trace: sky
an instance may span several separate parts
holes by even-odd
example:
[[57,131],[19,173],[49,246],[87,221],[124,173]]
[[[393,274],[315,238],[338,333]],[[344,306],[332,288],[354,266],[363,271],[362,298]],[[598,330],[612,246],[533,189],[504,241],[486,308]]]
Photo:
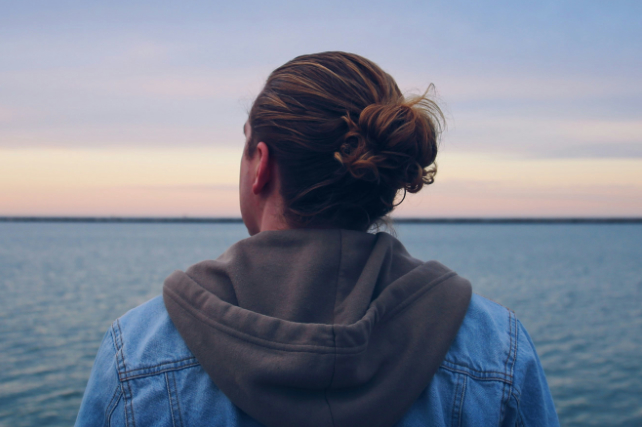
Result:
[[447,128],[441,140],[436,181],[416,195],[409,195],[394,214],[400,217],[642,217],[642,3],[636,1],[543,1],[527,3],[510,1],[322,1],[171,2],[21,1],[0,1],[0,215],[145,216],[238,216],[238,170],[244,138],[242,130],[249,108],[271,70],[301,54],[332,50],[354,52],[373,60],[393,76],[404,93],[423,92],[432,82],[435,98],[446,114]]

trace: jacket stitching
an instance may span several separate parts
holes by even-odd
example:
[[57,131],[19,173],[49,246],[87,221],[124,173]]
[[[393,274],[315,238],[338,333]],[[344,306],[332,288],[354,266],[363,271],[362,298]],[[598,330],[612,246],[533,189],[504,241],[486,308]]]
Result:
[[176,382],[176,376],[173,372],[172,375],[172,380],[174,385],[174,389],[176,396],[176,403],[177,405],[179,422],[181,427],[183,426],[182,413],[180,406],[180,400],[178,397],[178,390]]
[[[130,382],[125,382],[124,387],[127,389],[127,393],[124,393],[125,405],[126,411],[126,415],[125,419],[128,426],[129,424],[129,416],[131,413],[131,418],[132,426],[136,427],[135,420],[133,404],[133,395]],[[115,323],[116,323],[118,330],[118,336],[120,347],[119,354],[121,354],[123,370],[126,371],[126,367],[124,349],[123,339],[122,335],[122,331],[119,320],[118,318]],[[129,411],[127,411],[127,407],[129,407]],[[120,374],[119,377],[120,380]]]
[[115,389],[107,406],[105,410],[105,421],[106,425],[109,425],[109,421],[114,408],[113,406],[115,406],[114,401],[115,400],[117,395],[120,398],[119,392],[121,387],[119,383],[118,385]]
[[[507,353],[507,357],[504,364],[504,368],[507,375],[510,373],[512,377],[512,364],[509,369],[509,362],[513,353],[514,349],[513,334],[513,323],[514,313],[511,311],[509,311],[509,317],[508,321],[509,325],[509,348]],[[506,407],[510,398],[512,388],[509,384],[505,384],[502,388],[502,392],[501,405],[499,425],[503,422],[505,415]]]
[[118,402],[120,401],[123,396],[120,384],[117,388],[117,391],[120,390],[120,393],[118,394],[118,398],[114,403],[113,407],[111,409],[107,415],[106,413],[106,425],[109,426],[111,425],[111,418],[113,414],[113,413],[118,406]]
[[518,396],[513,392],[512,394],[511,392],[511,396],[516,402],[516,411],[517,415],[516,420],[516,425],[519,426],[523,426],[525,425],[522,416],[520,408],[520,396]]
[[461,374],[479,381],[496,381],[504,383],[510,383],[510,381],[504,378],[498,377],[484,377],[476,375],[468,371],[461,370],[447,366],[441,365],[440,368],[454,373]]
[[509,347],[504,365],[504,371],[507,372],[509,359],[510,359],[513,346],[512,339],[513,339],[512,324],[512,312],[508,312],[509,317],[508,321],[509,325]]
[[457,423],[457,417],[461,417],[460,410],[457,404],[457,400],[463,379],[464,375],[457,375],[457,380],[455,385],[455,389],[453,395],[453,400],[452,407],[453,407],[451,419],[451,425],[455,425]]
[[[511,321],[514,329],[511,335],[511,341],[512,345],[509,351],[513,355],[510,359],[510,374],[512,378],[516,362],[519,333],[517,325],[517,319],[514,313],[515,312],[511,312],[512,316]],[[506,405],[508,405],[511,397],[514,397],[514,387],[512,383],[508,387],[508,391],[509,395],[507,397]],[[519,418],[519,410],[518,412],[518,420]],[[514,339],[512,338],[514,334]]]
[[517,408],[519,408],[521,396],[520,394],[513,392],[512,391],[511,396],[516,402]]
[[112,334],[114,346],[116,350],[117,371],[119,383],[124,400],[125,423],[128,427],[129,424],[127,406],[127,400],[124,395],[125,391],[122,382],[120,378],[120,371],[123,369],[124,363],[122,348],[120,337],[120,327],[117,318],[117,320],[113,322],[111,330],[112,330]]
[[492,374],[496,374],[504,376],[510,380],[512,379],[512,376],[500,371],[487,370],[481,371],[459,362],[454,362],[445,358],[441,366],[445,368],[450,368],[446,365],[443,365],[443,363],[451,364],[465,369],[476,373],[480,375],[487,373]]
[[[517,319],[515,313],[511,311],[512,319],[513,332],[511,338],[512,346],[510,350],[512,352],[512,356],[510,360],[510,374],[512,378],[516,361],[518,341],[518,336]],[[513,394],[514,387],[512,383],[508,385],[508,391],[509,395],[507,397],[506,405],[509,405],[510,398]]]
[[122,331],[120,326],[119,319],[118,319],[114,322],[116,326],[116,337],[119,354],[121,355],[122,369],[126,369],[125,359],[123,349],[124,345],[122,339]]
[[[114,323],[109,330],[111,341],[112,347],[114,351],[114,357],[116,360],[116,371],[119,382],[117,387],[116,387],[105,412],[105,421],[104,425],[108,427],[111,423],[111,417],[116,407],[118,402],[122,396],[122,385],[120,381],[120,375],[119,373],[120,367],[119,350],[116,337],[117,335],[114,330]],[[113,402],[113,408],[111,405],[117,394],[118,394],[118,398],[114,404]]]
[[515,315],[513,315],[514,333],[515,336],[513,348],[513,354],[510,372],[510,376],[513,377],[514,368],[516,363],[517,352],[518,348],[519,330],[517,326],[517,319]]
[[457,380],[455,384],[455,389],[453,395],[453,399],[452,406],[453,408],[451,418],[451,425],[454,425],[456,420],[457,412],[457,406],[456,404],[459,387],[460,379],[461,375],[457,375]]
[[118,349],[116,342],[116,339],[115,334],[113,328],[113,324],[111,329],[110,327],[109,333],[110,332],[112,347],[113,347],[115,356],[117,357]]
[[[509,347],[507,352],[507,356],[504,363],[504,375],[508,376],[507,371],[507,364],[510,357],[511,352],[512,348],[512,337],[511,328],[512,330],[511,315],[509,311],[508,325],[509,327],[508,336],[509,334]],[[500,416],[498,422],[498,427],[503,423],[504,417],[506,389],[506,384],[504,383],[502,387],[502,396],[500,402]]]
[[461,414],[463,411],[463,407],[464,399],[466,391],[467,383],[466,377],[465,376],[463,380],[462,391],[460,401],[459,410],[460,412],[459,419],[458,423],[459,427],[461,427],[463,416],[462,418]]
[[134,413],[133,402],[133,393],[131,387],[131,383],[126,381],[125,386],[127,387],[130,398],[125,400],[126,403],[128,399],[129,401],[129,405],[131,414],[132,422],[133,427],[135,427],[136,426]]
[[189,357],[187,358],[179,359],[175,361],[162,362],[157,364],[128,370],[124,370],[120,373],[127,374],[150,369],[159,368],[168,365],[175,365],[184,362],[189,361],[196,362],[197,359],[194,357]]
[[169,384],[168,374],[166,373],[164,374],[167,388],[169,404],[171,417],[172,419],[172,426],[176,427],[176,423],[175,421],[173,408],[172,395],[171,388]]
[[159,375],[169,372],[177,371],[194,367],[200,366],[201,365],[197,362],[187,365],[183,365],[179,367],[169,368],[158,371],[143,373],[138,374],[129,376],[123,376],[120,380],[124,382],[128,382],[131,380],[152,376]]

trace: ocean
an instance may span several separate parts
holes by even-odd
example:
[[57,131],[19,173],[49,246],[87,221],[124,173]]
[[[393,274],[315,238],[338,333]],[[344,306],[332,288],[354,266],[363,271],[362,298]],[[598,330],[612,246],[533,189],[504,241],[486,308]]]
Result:
[[[562,426],[642,426],[642,224],[398,224],[395,233],[414,257],[424,260],[437,259],[471,281],[475,292],[513,309],[530,334],[542,361]],[[0,426],[68,426],[73,424],[100,340],[114,319],[160,293],[166,275],[202,260],[218,257],[227,247],[248,235],[242,224],[38,223],[0,222]]]

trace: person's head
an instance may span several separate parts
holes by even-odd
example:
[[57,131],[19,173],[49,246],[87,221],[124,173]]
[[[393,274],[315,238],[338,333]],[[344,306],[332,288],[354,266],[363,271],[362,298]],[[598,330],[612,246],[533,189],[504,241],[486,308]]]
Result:
[[436,170],[437,143],[444,119],[437,105],[425,96],[404,97],[392,77],[372,62],[358,55],[341,52],[325,52],[300,56],[273,71],[251,108],[246,129],[247,138],[243,163],[254,159],[257,167],[263,159],[268,185],[251,186],[241,178],[241,208],[243,217],[252,235],[258,231],[252,221],[253,205],[245,200],[252,192],[255,196],[264,191],[279,197],[281,222],[289,228],[341,228],[365,231],[375,222],[392,211],[399,193],[416,193],[426,184],[432,184]]

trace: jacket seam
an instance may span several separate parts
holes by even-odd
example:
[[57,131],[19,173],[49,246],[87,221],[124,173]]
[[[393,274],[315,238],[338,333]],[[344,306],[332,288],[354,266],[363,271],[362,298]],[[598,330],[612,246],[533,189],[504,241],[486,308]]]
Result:
[[[513,355],[511,363],[510,376],[513,377],[514,370],[516,362],[518,348],[519,338],[519,329],[517,323],[517,318],[513,312],[513,316],[514,334],[515,336],[513,348]],[[511,391],[512,393],[512,389],[511,387]]]
[[[519,339],[519,330],[517,322],[517,318],[514,314],[513,320],[515,331],[515,337],[513,351],[513,357],[511,367],[511,375],[513,375],[514,370],[516,363],[517,354]],[[511,396],[516,399],[517,405],[517,423],[522,426],[524,425],[519,406],[519,400],[515,394],[515,389],[514,385],[510,385],[510,394],[509,401]]]
[[458,423],[458,426],[461,427],[463,418],[462,416],[464,400],[467,386],[467,380],[465,376],[464,378],[462,388],[461,396],[460,399],[460,403],[459,407],[460,411]]
[[462,379],[463,375],[457,375],[457,380],[455,384],[455,389],[453,395],[453,400],[452,404],[453,410],[451,416],[451,420],[450,425],[454,425],[456,420],[456,416],[460,414],[458,414],[457,402],[457,398],[459,391],[461,379]]
[[111,422],[111,416],[116,407],[118,402],[122,396],[122,392],[120,382],[119,382],[114,391],[105,411],[105,426],[109,426]]
[[180,424],[180,427],[183,427],[182,412],[180,406],[180,400],[178,397],[178,390],[176,382],[176,375],[172,374],[172,380],[174,384],[174,389],[177,396],[176,401],[178,412],[178,416]]
[[[512,356],[510,362],[510,373],[511,377],[513,376],[517,355],[518,345],[519,331],[517,323],[517,318],[514,312],[510,312],[512,313],[512,320],[514,331],[513,333],[514,337],[512,349]],[[510,398],[513,394],[514,384],[511,383],[508,390],[510,394],[507,400],[508,405]]]
[[[231,327],[218,322],[196,310],[192,310],[192,307],[184,301],[182,297],[170,289],[165,288],[165,293],[187,313],[192,317],[203,322],[210,327],[237,338],[250,343],[259,344],[277,350],[283,350],[295,352],[322,353],[329,354],[333,353],[344,354],[358,354],[364,351],[368,348],[369,343],[367,342],[357,346],[349,347],[340,347],[324,345],[298,344],[280,342],[254,336],[245,332],[239,331]],[[447,280],[456,275],[456,273],[451,271],[430,282],[426,287],[421,289],[410,296],[408,304],[404,304],[380,319],[380,323],[386,322],[393,319],[396,314],[400,313],[402,309],[415,302],[425,293],[433,289]]]
[[181,367],[175,367],[144,373],[128,376],[123,376],[121,379],[122,382],[128,382],[132,380],[142,378],[164,374],[170,372],[172,372],[190,368],[199,366],[201,365],[197,362],[194,363],[180,366]]
[[496,381],[510,384],[510,381],[504,378],[498,377],[484,377],[476,375],[466,370],[462,370],[442,365],[441,364],[440,368],[456,373],[461,374],[479,381]]
[[517,412],[516,425],[519,426],[523,426],[525,425],[523,419],[521,411],[520,402],[520,396],[517,396],[513,391],[510,396],[515,400],[516,404],[516,414]]
[[[122,385],[120,380],[119,369],[119,365],[118,346],[116,342],[116,335],[114,331],[113,323],[112,326],[109,330],[109,332],[111,339],[110,341],[114,352],[114,356],[113,356],[116,360],[116,372],[118,380],[118,384],[115,389],[105,411],[104,426],[109,426],[111,423],[111,417],[116,407],[118,402],[122,396]],[[118,394],[118,398],[115,403],[113,402]]]
[[[517,347],[517,340],[516,331],[517,327],[516,322],[516,317],[513,311],[509,309],[509,346],[505,363],[505,372],[512,377]],[[502,393],[500,415],[500,426],[503,421],[505,416],[506,408],[508,406],[512,391],[512,383],[507,383],[502,388]],[[513,331],[513,327],[515,327],[515,331]]]
[[[133,403],[133,395],[130,382],[122,382],[120,373],[121,369],[120,363],[118,363],[118,376],[121,383],[121,387],[123,387],[123,395],[125,407],[125,421],[126,425],[130,425],[130,414],[132,427],[136,427]],[[117,344],[119,348],[117,355],[120,354],[120,359],[122,362],[122,370],[126,370],[126,366],[124,350],[124,346],[122,334],[122,330],[120,324],[119,319],[116,319],[115,324],[117,331]],[[129,411],[126,409],[129,408]]]
[[162,362],[152,365],[146,366],[139,368],[131,369],[123,371],[122,373],[132,373],[138,371],[149,369],[157,368],[166,365],[170,365],[177,364],[182,362],[191,361],[196,361],[196,358],[193,356],[172,361]]
[[[502,386],[502,394],[500,402],[500,416],[498,422],[498,427],[501,427],[504,421],[505,407],[509,398],[510,398],[510,393],[507,398],[506,395],[507,387],[505,383]],[[507,364],[510,357],[511,352],[512,348],[512,335],[511,331],[512,327],[511,320],[511,315],[509,311],[508,316],[508,324],[509,328],[508,332],[509,338],[509,346],[507,352],[506,358],[504,362],[504,375],[507,375]]]
[[[497,371],[481,371],[470,367],[463,364],[453,362],[449,360],[444,360],[439,367],[454,372],[458,372],[469,376],[476,379],[493,381],[497,380],[509,383],[512,383],[513,377],[505,374],[505,373]],[[490,376],[487,374],[496,374],[502,376]]]
[[513,391],[511,394],[511,396],[516,402],[517,407],[519,408],[521,396],[520,394]]
[[[506,389],[506,384],[504,383],[502,387],[502,394],[500,402],[500,415],[498,423],[498,427],[502,427],[501,426],[504,420],[504,416],[506,403],[505,404]],[[512,345],[512,337],[511,330],[512,328],[510,311],[508,315],[509,337],[509,345],[505,361],[504,362],[504,375],[507,375],[507,363],[511,353]],[[510,395],[506,398],[508,401]]]
[[114,356],[117,357],[118,349],[118,347],[116,343],[116,337],[114,333],[113,326],[112,324],[112,326],[109,330],[111,338],[110,342],[111,340],[112,347],[114,351]]
[[[123,378],[127,378],[131,376],[139,375],[139,372],[143,371],[143,373],[154,373],[154,371],[159,370],[160,373],[174,369],[181,369],[183,366],[188,365],[197,364],[198,362],[195,357],[190,357],[188,358],[181,359],[174,361],[162,362],[154,365],[144,366],[139,368],[127,370],[123,370],[119,372],[119,377]],[[152,371],[150,372],[144,372],[146,371]]]
[[465,392],[465,387],[466,375],[460,373],[457,377],[455,388],[453,395],[453,402],[452,406],[453,408],[451,418],[451,425],[456,426],[454,425],[461,426],[462,410],[463,400],[463,396]]
[[173,427],[177,427],[174,415],[171,387],[170,386],[167,372],[165,372],[164,374],[168,395],[170,414],[172,419],[172,423]]
[[111,425],[111,420],[113,413],[118,406],[118,402],[120,401],[123,396],[120,384],[117,388],[117,390],[120,390],[120,393],[118,393],[118,398],[114,403],[108,414],[106,414],[106,425],[109,426]]

